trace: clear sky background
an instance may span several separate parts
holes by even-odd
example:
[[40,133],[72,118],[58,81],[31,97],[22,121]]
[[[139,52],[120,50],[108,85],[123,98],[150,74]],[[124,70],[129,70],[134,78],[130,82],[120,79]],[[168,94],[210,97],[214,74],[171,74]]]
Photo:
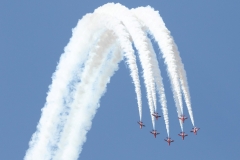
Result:
[[[143,102],[143,120],[147,127],[140,130],[137,123],[139,117],[134,87],[126,65],[122,62],[118,71],[112,78],[106,93],[101,100],[101,105],[96,115],[79,159],[86,160],[104,159],[123,160],[136,159],[140,160],[153,159],[165,160],[178,159],[212,160],[214,159],[223,160],[227,159],[240,160],[240,135],[240,100],[239,96],[240,86],[240,53],[239,49],[240,35],[240,1],[234,0],[226,1],[213,0],[209,1],[205,0],[197,1],[187,0],[183,1],[175,0],[170,1],[162,0],[130,0],[117,1],[129,8],[150,5],[159,11],[178,46],[187,74],[192,100],[192,105],[196,126],[201,128],[196,137],[189,132],[192,127],[189,118],[184,125],[184,129],[190,135],[183,141],[178,135],[180,129],[169,81],[163,61],[158,55],[167,96],[170,122],[170,136],[176,141],[169,147],[163,139],[167,136],[164,122],[162,118],[157,121],[156,128],[161,133],[155,140],[150,133],[152,126],[144,86],[142,86]],[[18,160],[23,158],[28,147],[28,143],[35,130],[41,115],[41,109],[44,105],[48,88],[51,83],[51,77],[55,69],[60,56],[72,35],[71,30],[76,26],[77,22],[83,15],[108,2],[104,0],[94,0],[82,1],[78,0],[58,1],[34,1],[0,0],[0,101],[1,105],[0,120],[0,160]],[[188,117],[185,105],[184,111]]]

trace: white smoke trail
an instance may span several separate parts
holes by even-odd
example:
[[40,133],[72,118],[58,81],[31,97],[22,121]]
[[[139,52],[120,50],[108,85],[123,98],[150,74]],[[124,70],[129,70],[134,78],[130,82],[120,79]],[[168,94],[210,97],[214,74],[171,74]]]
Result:
[[[84,70],[81,78],[82,80],[76,87],[76,93],[74,97],[74,101],[71,106],[71,110],[69,114],[69,117],[66,124],[62,134],[61,139],[58,145],[59,150],[58,150],[54,159],[58,160],[63,159],[63,160],[68,159],[77,159],[73,157],[76,157],[81,150],[80,146],[85,142],[86,136],[87,131],[91,128],[91,121],[96,112],[96,110],[98,107],[97,103],[102,95],[105,88],[100,89],[92,90],[92,86],[96,79],[101,79],[105,78],[106,82],[110,77],[110,75],[106,75],[102,74],[99,76],[102,78],[98,78],[99,74],[99,69],[100,71],[102,65],[107,63],[107,57],[109,50],[106,46],[115,42],[115,38],[109,37],[101,42],[105,42],[105,45],[101,44],[103,50],[105,47],[105,51],[101,51],[97,50],[97,53],[90,57]],[[121,56],[116,54],[117,60],[119,61],[121,60]],[[95,83],[96,86],[100,85],[99,83]],[[87,111],[90,114],[86,114]],[[115,59],[114,63],[116,61],[116,57]],[[105,87],[107,85],[102,85]]]
[[110,14],[111,15],[104,13],[106,12],[98,12],[98,9],[102,8],[103,6],[95,10],[95,15],[97,17],[96,15],[101,16],[102,16],[101,21],[98,22],[101,23],[107,28],[115,32],[113,33],[116,35],[117,35],[119,43],[122,48],[124,53],[125,53],[126,63],[127,63],[130,70],[130,74],[133,80],[134,86],[135,86],[135,90],[137,97],[138,108],[139,110],[140,122],[142,119],[142,106],[141,95],[140,82],[138,73],[138,69],[136,61],[136,57],[133,50],[132,45],[129,39],[131,38],[125,27],[126,26],[123,26],[122,22],[115,18]]
[[[69,93],[61,94],[59,91],[63,90],[59,84],[54,81],[54,80],[61,81],[63,87],[66,87],[65,91],[68,89],[66,84],[70,83],[70,79],[67,81],[62,82],[63,80],[73,76],[67,76],[72,73],[75,67],[70,67],[76,65],[74,66],[80,65],[84,62],[87,57],[88,50],[93,44],[88,42],[94,42],[94,38],[98,38],[100,34],[88,34],[93,32],[99,33],[103,28],[101,19],[99,20],[97,16],[91,17],[93,15],[89,14],[80,21],[77,26],[73,31],[73,36],[67,47],[65,49],[66,53],[62,55],[56,72],[53,77],[53,82],[52,86],[50,89],[46,104],[49,104],[44,107],[41,119],[38,126],[38,129],[35,134],[34,134],[30,143],[30,146],[26,154],[25,159],[49,159],[51,156],[48,151],[52,149],[52,146],[55,146],[58,139],[56,133],[59,132],[57,127],[59,123],[63,123],[67,116],[59,116],[64,107],[63,100],[64,94],[66,98]],[[141,119],[142,112],[141,101],[141,93],[138,72],[135,55],[130,42],[129,43],[129,35],[125,34],[127,38],[122,40],[122,43],[129,44],[130,47],[126,47],[123,49],[126,53],[127,64],[129,64],[130,71],[132,76],[137,94],[140,118]],[[51,95],[56,96],[57,95],[62,95],[55,101],[54,98],[51,98]],[[96,25],[85,25],[88,24],[92,24],[96,21]],[[53,92],[54,89],[57,89],[58,91]],[[122,24],[114,24],[120,26]],[[61,70],[59,75],[58,70]],[[81,44],[77,44],[78,41]],[[41,122],[44,121],[45,123]],[[59,88],[56,87],[59,86]]]
[[[96,15],[101,21],[103,24],[105,21],[108,22],[105,27],[112,30],[118,38],[119,43],[121,44],[122,48],[123,51],[126,52],[125,55],[130,61],[131,62],[127,62],[133,66],[129,66],[130,69],[134,67],[134,64],[136,67],[136,63],[134,57],[133,59],[134,52],[132,48],[131,43],[129,39],[129,35],[126,32],[123,25],[121,25],[120,21],[117,21],[113,19],[108,19],[106,15],[102,16],[103,18],[104,16],[104,20],[101,20],[101,15]],[[65,155],[70,155],[71,158],[71,150],[67,150],[65,153],[65,147],[69,141],[69,137],[73,137],[70,135],[68,135],[72,132],[69,130],[75,130],[75,128],[67,127],[63,132],[61,141],[59,143],[59,151],[58,151],[55,159],[59,159]],[[70,126],[70,124],[74,123],[75,119],[73,115],[71,115],[68,121],[70,123],[65,125],[67,126]],[[82,94],[75,97],[74,99],[80,99],[76,97],[81,97],[82,100],[85,95],[86,94]],[[80,144],[81,146],[84,142],[84,138],[83,140],[84,135],[78,135],[82,138],[79,139],[83,139]],[[87,74],[89,77],[89,73],[88,69],[85,69]],[[82,79],[84,80],[85,79],[84,74],[83,74],[81,78]],[[77,111],[74,111],[72,108],[72,113],[76,114]],[[81,85],[83,86],[87,89],[86,84],[85,85]],[[94,60],[96,58],[91,58],[91,60]],[[94,81],[95,78],[91,76]],[[80,82],[83,84],[84,84],[84,82]],[[88,102],[84,103],[87,104],[88,104]],[[82,87],[78,87],[76,88],[80,88]],[[64,151],[64,155],[62,154]],[[81,123],[80,121],[77,122]],[[75,104],[71,105],[74,106],[74,105]],[[136,70],[137,72],[137,67]],[[103,76],[102,74],[101,77]],[[70,107],[73,108],[75,107]],[[71,144],[73,143],[68,143]]]
[[[154,77],[156,85],[157,90],[159,95],[159,101],[162,107],[163,116],[165,123],[168,136],[169,138],[169,119],[168,115],[167,102],[165,94],[163,82],[162,83],[161,71],[160,71],[157,59],[156,54],[153,48],[151,41],[148,38],[147,44],[148,42],[148,47],[151,54],[153,67]],[[155,112],[157,112],[156,109]]]
[[[149,13],[148,15],[151,14],[151,18],[154,15],[159,17],[158,19],[162,22],[158,23],[162,25],[162,26],[169,35],[168,36],[170,40],[172,48],[172,49],[175,59],[177,66],[178,73],[180,82],[186,104],[193,126],[194,126],[194,121],[192,109],[191,105],[190,94],[187,81],[186,71],[184,70],[184,66],[181,59],[179,52],[177,48],[177,46],[174,41],[170,33],[165,26],[165,25],[162,19],[158,13],[152,9],[150,12],[150,7],[146,8],[141,8],[147,11],[148,9]],[[182,103],[183,102],[180,102],[180,106],[183,114]],[[138,16],[141,17],[143,16]],[[136,10],[138,10],[137,8]],[[149,17],[150,19],[150,16]]]
[[[107,4],[102,6],[95,10],[95,13],[102,13],[110,15],[115,17],[120,20],[123,23],[130,34],[133,41],[138,51],[140,60],[143,70],[143,76],[147,92],[147,96],[150,110],[150,114],[154,113],[154,108],[153,97],[156,96],[154,81],[152,70],[151,61],[149,54],[150,54],[148,50],[147,49],[146,40],[147,38],[141,27],[141,26],[137,20],[129,10],[129,9],[125,7],[120,4],[109,3]],[[153,127],[155,130],[155,121],[153,116],[151,115],[152,118]]]
[[95,18],[90,15],[92,14],[87,14],[89,15],[84,16],[80,22],[79,20],[77,27],[73,31],[73,35],[69,43],[65,48],[65,53],[61,57],[59,63],[55,72],[52,78],[52,84],[49,88],[48,95],[46,99],[46,104],[42,110],[42,114],[38,125],[37,130],[33,135],[29,144],[29,148],[25,156],[25,160],[32,160],[32,159],[36,160],[49,159],[51,156],[49,151],[53,145],[55,140],[54,133],[56,133],[57,127],[59,120],[59,115],[63,108],[65,107],[63,103],[63,99],[69,94],[69,90],[68,86],[74,73],[73,72],[75,68],[79,66],[84,62],[87,57],[87,53],[88,49],[92,47],[93,43],[89,45],[89,41],[93,42],[95,38],[92,34],[83,34],[89,32],[89,30],[93,30],[97,32],[101,31],[101,28],[97,28],[94,26],[86,27],[85,24],[91,22]]
[[178,69],[180,80],[181,85],[185,101],[189,114],[191,121],[193,125],[194,126],[195,126],[194,121],[192,109],[191,105],[190,94],[188,86],[187,78],[185,68],[184,70],[184,66],[181,59],[180,54],[178,50],[177,46],[174,42],[173,47],[174,51],[176,59],[177,59],[178,65]]
[[102,20],[101,21],[106,28],[113,31],[114,33],[118,38],[118,42],[119,42],[122,49],[125,54],[125,56],[128,66],[130,70],[130,74],[133,80],[134,86],[135,86],[135,90],[137,97],[137,101],[139,110],[140,122],[142,119],[142,106],[141,95],[140,82],[139,78],[137,65],[136,61],[136,57],[134,53],[130,39],[131,38],[124,25],[117,19],[106,14],[99,13],[95,13],[95,16],[101,16],[102,18]]
[[[132,9],[132,11],[135,15],[145,26],[149,31],[150,34],[154,37],[158,44],[162,52],[165,64],[167,65],[167,70],[170,80],[172,87],[175,103],[177,108],[177,112],[179,117],[183,114],[182,97],[181,90],[179,82],[179,79],[176,58],[174,57],[173,46],[173,39],[171,38],[169,30],[166,27],[161,17],[157,11],[148,6],[149,7],[140,7],[136,9]],[[183,130],[183,126],[181,121],[179,120],[182,131]]]
[[[140,84],[136,59],[132,45],[133,42],[138,52],[143,71],[143,77],[146,88],[150,114],[157,110],[156,99],[156,88],[158,92],[168,135],[169,137],[169,124],[167,107],[165,94],[160,71],[154,50],[142,26],[148,29],[151,34],[153,35],[162,51],[171,83],[179,117],[182,113],[182,99],[181,86],[183,91],[184,96],[193,125],[194,125],[189,92],[185,71],[175,44],[170,34],[158,13],[149,7],[144,9],[140,8],[132,11],[122,5],[111,3],[98,8],[93,14],[89,14],[85,16],[79,21],[77,26],[73,31],[73,36],[65,49],[65,53],[62,55],[56,71],[53,76],[53,81],[49,91],[45,107],[42,110],[42,116],[30,143],[30,146],[25,156],[25,160],[40,160],[45,159],[64,160],[66,159],[73,160],[77,159],[83,144],[86,140],[86,134],[91,127],[92,120],[99,106],[100,99],[106,90],[106,86],[109,82],[110,78],[118,68],[118,64],[122,59],[121,51],[123,52],[130,70],[130,74],[134,83],[139,111],[140,120],[142,120],[142,108]],[[153,116],[151,115],[154,130],[155,128],[155,121]],[[113,52],[109,58],[110,49]]]

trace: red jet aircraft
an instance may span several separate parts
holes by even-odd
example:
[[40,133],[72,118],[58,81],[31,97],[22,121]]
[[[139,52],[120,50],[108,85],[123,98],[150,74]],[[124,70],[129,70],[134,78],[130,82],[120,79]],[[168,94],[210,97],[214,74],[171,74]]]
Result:
[[170,145],[170,143],[175,141],[170,139],[172,138],[168,137],[170,138],[167,137],[167,139],[163,139],[167,142],[168,142],[169,147]]
[[189,132],[193,132],[196,136],[197,135],[197,131],[201,128],[193,127],[195,128],[191,128],[193,129]]
[[157,130],[152,130],[150,133],[154,135],[155,139],[157,137],[155,136],[161,133],[157,133]]
[[136,122],[140,125],[140,129],[142,129],[142,127],[146,127],[145,126],[142,121],[138,121],[140,122]]
[[182,137],[183,141],[185,139],[183,138],[189,135],[185,134],[185,132],[180,132],[180,134],[177,134]]
[[159,114],[155,112],[152,114],[156,119],[157,121],[159,117],[162,117],[158,115]]
[[184,121],[188,118],[183,115],[180,115],[182,116],[178,118],[182,121],[183,124],[184,122]]

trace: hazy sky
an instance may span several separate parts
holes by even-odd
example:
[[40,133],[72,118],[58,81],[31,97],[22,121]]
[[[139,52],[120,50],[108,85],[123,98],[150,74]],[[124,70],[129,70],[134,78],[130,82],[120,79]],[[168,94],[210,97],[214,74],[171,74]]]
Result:
[[[210,160],[214,159],[223,160],[227,159],[236,160],[240,159],[240,139],[238,135],[240,131],[240,100],[239,96],[240,86],[240,53],[239,49],[240,35],[240,10],[240,2],[236,0],[221,2],[214,0],[209,1],[203,0],[194,2],[189,0],[182,2],[178,0],[167,1],[159,0],[134,0],[130,2],[126,0],[117,1],[129,8],[149,5],[159,11],[168,28],[171,32],[179,49],[187,74],[192,100],[193,112],[196,126],[201,128],[197,136],[190,134],[191,124],[187,119],[183,129],[190,135],[183,141],[177,134],[181,131],[177,117],[176,108],[174,103],[169,80],[166,73],[166,68],[161,57],[158,57],[166,91],[170,122],[170,136],[176,141],[169,147],[163,139],[167,136],[164,122],[162,118],[157,121],[156,128],[161,133],[155,140],[150,133],[152,126],[144,88],[142,84],[143,104],[143,120],[147,127],[140,130],[137,122],[139,118],[136,97],[133,84],[126,65],[122,62],[118,71],[112,78],[106,93],[101,100],[101,105],[96,115],[79,159],[86,160],[104,159],[123,160],[134,159],[143,160],[156,158],[164,160],[181,159]],[[78,20],[87,13],[92,12],[96,8],[108,2],[103,0],[93,1],[82,1],[72,0],[66,1],[36,2],[23,0],[15,1],[0,0],[0,7],[0,99],[1,105],[0,128],[0,160],[18,160],[23,158],[28,147],[28,143],[35,130],[41,114],[41,109],[44,105],[48,88],[51,83],[51,77],[54,72],[60,56],[71,37],[72,28],[76,26]],[[184,111],[188,117],[185,105]]]

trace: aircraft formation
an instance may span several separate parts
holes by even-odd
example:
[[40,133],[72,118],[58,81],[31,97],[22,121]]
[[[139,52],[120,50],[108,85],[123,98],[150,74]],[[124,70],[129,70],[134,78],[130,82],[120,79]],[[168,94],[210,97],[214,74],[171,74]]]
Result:
[[[170,138],[171,137],[166,137],[166,139],[163,139],[168,143],[169,147],[172,141],[173,142],[175,141]],[[189,132],[193,132],[195,136],[196,134],[197,136],[197,133],[200,128],[195,127]],[[180,134],[177,134],[182,137],[182,139],[183,141],[185,137],[189,135],[184,132],[180,132]],[[154,135],[155,139],[157,135],[161,133],[156,132],[158,131],[157,130],[153,130],[149,132]],[[182,121],[183,124],[185,120],[189,118],[185,117],[187,116],[181,115],[181,117],[177,117]],[[155,112],[151,115],[154,116],[157,121],[159,117],[162,117],[158,115],[159,114]],[[140,125],[140,129],[142,129],[142,127],[146,127],[145,126],[142,121],[140,121],[136,122]]]

